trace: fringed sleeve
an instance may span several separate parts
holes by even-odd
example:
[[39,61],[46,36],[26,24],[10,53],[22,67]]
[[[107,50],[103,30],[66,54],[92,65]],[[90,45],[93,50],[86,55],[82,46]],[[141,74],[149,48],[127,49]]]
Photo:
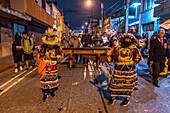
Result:
[[141,60],[141,57],[138,49],[135,48],[133,54],[133,59],[136,64],[140,62],[139,61]]

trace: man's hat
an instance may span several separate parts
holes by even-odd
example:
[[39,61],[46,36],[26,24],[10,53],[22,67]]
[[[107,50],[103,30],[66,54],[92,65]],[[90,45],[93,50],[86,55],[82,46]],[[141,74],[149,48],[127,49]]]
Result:
[[74,32],[73,37],[77,37],[77,34],[75,33]]

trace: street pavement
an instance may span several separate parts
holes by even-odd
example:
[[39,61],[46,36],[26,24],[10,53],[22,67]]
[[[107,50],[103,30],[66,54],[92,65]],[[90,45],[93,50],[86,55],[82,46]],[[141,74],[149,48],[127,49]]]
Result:
[[63,63],[59,64],[59,73],[60,77],[59,82],[60,83],[58,91],[56,91],[56,97],[52,98],[49,96],[47,103],[42,101],[42,93],[40,87],[40,83],[38,80],[39,76],[37,72],[37,68],[28,70],[29,71],[24,70],[14,74],[14,67],[4,72],[0,73],[0,89],[3,89],[0,93],[0,113],[24,113],[22,112],[29,113],[170,113],[170,76],[166,77],[159,77],[160,88],[157,88],[152,85],[151,80],[152,79],[148,74],[148,68],[146,64],[146,59],[145,61],[141,61],[139,65],[137,65],[138,78],[139,82],[139,88],[138,92],[134,92],[132,96],[131,101],[129,105],[125,107],[119,106],[123,98],[119,97],[114,105],[108,106],[107,103],[110,97],[107,92],[107,85],[104,81],[108,81],[109,73],[108,69],[106,68],[105,63],[101,65],[101,69],[98,70],[92,66],[88,65],[88,67],[83,67],[83,65],[78,65],[74,68],[71,69],[67,68],[67,60]]

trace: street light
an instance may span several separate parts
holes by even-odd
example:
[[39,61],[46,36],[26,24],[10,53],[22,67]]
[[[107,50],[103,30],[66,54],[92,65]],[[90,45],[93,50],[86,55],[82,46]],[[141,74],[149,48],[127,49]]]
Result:
[[93,5],[92,0],[86,0],[88,6],[91,6],[91,23],[90,21],[91,25],[90,24],[91,27],[91,34],[93,30]]
[[84,26],[82,26],[82,29],[84,29]]
[[85,22],[86,27],[88,24],[88,22]]
[[87,5],[91,5],[92,3],[92,1],[91,0],[87,0]]
[[[92,31],[93,31],[93,3],[92,3],[92,0],[86,0],[87,1],[87,5],[91,5],[91,26],[92,26]],[[104,20],[104,13],[103,14],[104,4],[103,4],[103,0],[101,0],[101,19],[102,19],[102,32],[103,32],[103,20]],[[93,0],[94,2],[95,0]],[[97,0],[96,0],[97,1]]]

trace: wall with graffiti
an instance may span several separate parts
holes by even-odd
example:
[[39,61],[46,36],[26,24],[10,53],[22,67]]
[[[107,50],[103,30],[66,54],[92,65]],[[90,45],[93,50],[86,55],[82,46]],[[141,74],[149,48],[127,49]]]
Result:
[[1,43],[1,51],[0,49],[1,53],[1,56],[5,56],[13,54],[12,53],[12,45],[13,41],[12,34],[12,29],[4,27],[0,27],[0,31]]

